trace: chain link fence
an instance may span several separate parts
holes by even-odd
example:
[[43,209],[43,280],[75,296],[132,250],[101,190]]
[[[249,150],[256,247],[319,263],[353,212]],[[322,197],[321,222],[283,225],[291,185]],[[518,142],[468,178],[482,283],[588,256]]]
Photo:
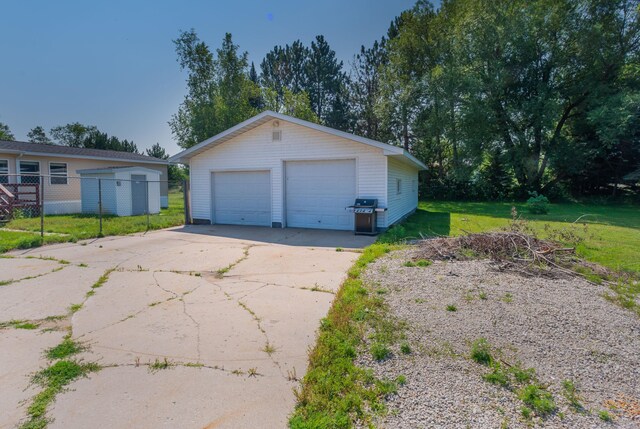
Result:
[[185,224],[185,201],[184,194],[186,181],[152,180],[159,175],[128,171],[112,173],[97,173],[73,177],[64,175],[0,175],[0,228],[6,231],[22,231],[41,235],[58,235],[71,241],[108,235],[119,235]]

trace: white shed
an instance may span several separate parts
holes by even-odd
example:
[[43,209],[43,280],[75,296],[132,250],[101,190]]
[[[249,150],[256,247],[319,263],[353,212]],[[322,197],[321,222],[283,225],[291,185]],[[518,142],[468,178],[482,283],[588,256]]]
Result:
[[187,164],[190,168],[191,206],[194,223],[211,223],[349,230],[354,228],[354,214],[347,209],[358,198],[375,198],[385,211],[378,214],[377,223],[378,229],[385,229],[403,219],[418,207],[418,172],[427,167],[401,147],[393,146],[271,111],[266,111],[172,157],[169,161]]
[[102,199],[102,213],[123,216],[141,215],[146,213],[155,214],[160,212],[160,180],[161,172],[143,167],[128,167],[111,167],[105,168],[76,170],[81,178],[81,201],[82,213],[89,213],[94,214],[99,212],[99,200]]

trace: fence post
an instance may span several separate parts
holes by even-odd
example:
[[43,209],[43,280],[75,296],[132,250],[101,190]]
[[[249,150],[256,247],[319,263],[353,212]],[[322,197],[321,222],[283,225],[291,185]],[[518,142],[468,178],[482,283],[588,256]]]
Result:
[[98,200],[99,222],[99,236],[103,236],[103,230],[102,215],[103,211],[102,196],[102,191],[101,180],[102,179],[98,178]]
[[39,192],[40,204],[40,231],[41,239],[43,242],[44,238],[44,185],[45,177],[41,175],[40,178],[40,188]]
[[185,221],[185,225],[191,224],[191,217],[190,196],[189,179],[183,179],[183,191],[184,205]]
[[146,210],[147,230],[151,229],[150,228],[150,224],[149,203],[149,182],[146,178],[146,175],[145,178],[145,193],[146,207],[145,212]]

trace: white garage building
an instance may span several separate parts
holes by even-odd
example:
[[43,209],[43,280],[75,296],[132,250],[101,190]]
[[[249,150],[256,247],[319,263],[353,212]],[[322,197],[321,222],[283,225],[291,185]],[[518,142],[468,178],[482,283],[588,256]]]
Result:
[[358,198],[377,198],[379,207],[388,209],[378,214],[378,228],[387,228],[405,217],[416,209],[418,201],[418,172],[426,166],[402,148],[393,146],[271,111],[266,111],[172,157],[169,161],[186,164],[190,166],[191,213],[194,223],[209,223],[349,230],[353,229],[354,215],[347,208]]

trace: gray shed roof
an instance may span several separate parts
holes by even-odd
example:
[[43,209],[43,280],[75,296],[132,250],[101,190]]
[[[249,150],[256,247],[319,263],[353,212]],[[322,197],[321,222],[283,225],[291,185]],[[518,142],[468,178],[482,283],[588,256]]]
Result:
[[4,141],[0,140],[0,153],[22,154],[26,155],[43,156],[96,159],[105,160],[132,161],[144,163],[159,164],[167,164],[168,161],[135,153],[108,150],[79,148],[56,145],[14,141]]

